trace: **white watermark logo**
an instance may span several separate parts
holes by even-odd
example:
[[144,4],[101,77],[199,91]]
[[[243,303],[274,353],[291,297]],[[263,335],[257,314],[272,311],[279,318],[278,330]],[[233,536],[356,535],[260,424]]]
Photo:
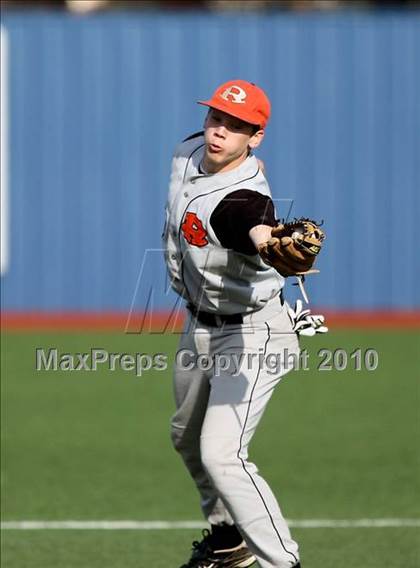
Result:
[[298,351],[290,351],[286,348],[279,352],[267,353],[262,349],[252,352],[234,352],[213,354],[207,353],[198,353],[189,349],[180,349],[173,357],[166,353],[125,353],[110,352],[102,348],[91,348],[90,351],[72,353],[62,352],[56,347],[49,348],[37,348],[35,353],[36,363],[36,371],[53,372],[62,371],[69,372],[106,370],[112,372],[130,372],[139,377],[150,371],[166,371],[172,366],[181,371],[191,371],[210,372],[214,376],[238,377],[254,370],[264,371],[271,376],[281,376],[291,370],[300,371],[314,370],[319,372],[332,371],[375,371],[379,364],[379,353],[373,348],[363,349],[359,348],[349,353],[340,347],[334,350],[320,349],[310,357],[310,353],[305,349]]
[[62,353],[56,348],[51,348],[46,350],[42,348],[36,348],[36,371],[96,371],[102,368],[112,372],[118,371],[127,372],[134,372],[136,376],[141,377],[143,373],[151,370],[160,371],[165,371],[168,367],[168,356],[163,353],[148,354],[146,353],[120,353],[110,352],[101,348],[93,348],[88,352],[66,353]]

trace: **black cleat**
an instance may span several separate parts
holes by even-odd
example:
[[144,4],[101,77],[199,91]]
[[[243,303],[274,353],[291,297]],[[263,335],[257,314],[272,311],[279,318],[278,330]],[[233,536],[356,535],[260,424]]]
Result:
[[212,545],[212,534],[207,530],[202,530],[203,538],[200,542],[194,541],[192,547],[192,555],[188,563],[181,566],[181,568],[248,568],[257,560],[247,547],[244,541],[236,547],[217,550]]

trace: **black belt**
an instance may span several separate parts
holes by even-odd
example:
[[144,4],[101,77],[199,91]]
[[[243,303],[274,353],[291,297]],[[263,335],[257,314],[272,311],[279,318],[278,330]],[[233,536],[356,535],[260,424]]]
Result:
[[201,323],[210,327],[221,327],[224,325],[239,325],[243,323],[243,314],[215,314],[208,312],[198,310],[193,304],[187,304],[187,308],[196,319]]
[[[224,325],[239,325],[243,323],[243,314],[215,314],[208,312],[198,310],[192,303],[187,303],[187,308],[196,319],[201,323],[210,327],[221,327]],[[279,297],[281,306],[284,302],[283,291],[281,291]]]

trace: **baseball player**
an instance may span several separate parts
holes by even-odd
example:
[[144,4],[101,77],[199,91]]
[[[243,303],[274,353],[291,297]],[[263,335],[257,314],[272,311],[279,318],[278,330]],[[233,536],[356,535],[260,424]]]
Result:
[[[198,102],[208,108],[203,131],[190,136],[177,147],[173,158],[163,237],[167,267],[173,288],[185,299],[189,316],[178,350],[174,372],[174,388],[176,412],[172,420],[172,439],[199,491],[203,513],[210,525],[210,530],[204,530],[202,540],[193,542],[191,558],[182,568],[246,568],[257,560],[261,568],[300,568],[298,545],[292,537],[275,497],[255,465],[248,460],[248,447],[275,387],[292,366],[299,352],[298,340],[282,294],[285,276],[307,271],[312,265],[314,254],[299,253],[290,238],[272,230],[278,225],[268,183],[253,152],[261,144],[270,114],[270,102],[261,88],[242,79],[221,84],[210,100]],[[276,359],[276,369],[266,363]]]

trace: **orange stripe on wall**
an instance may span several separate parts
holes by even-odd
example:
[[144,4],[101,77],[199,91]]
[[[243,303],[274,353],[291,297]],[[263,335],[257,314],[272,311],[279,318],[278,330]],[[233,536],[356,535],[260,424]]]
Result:
[[[129,319],[127,312],[26,312],[6,311],[1,314],[1,326],[3,330],[12,331],[120,331],[129,333],[168,332],[181,330],[185,317],[185,312],[181,312],[174,315],[169,312],[154,312],[149,314],[139,313],[132,314]],[[321,313],[325,315],[327,325],[332,329],[354,328],[365,329],[420,329],[420,310],[408,311],[336,311],[314,308],[312,313]]]
[[324,314],[327,324],[333,329],[347,328],[378,329],[388,329],[388,330],[409,328],[412,329],[420,329],[420,310],[407,311],[403,310],[387,311],[340,311],[322,310],[314,309],[312,313],[320,313]]
[[170,312],[154,312],[149,314],[137,313],[129,315],[125,312],[20,312],[8,311],[1,314],[1,326],[3,330],[30,331],[30,330],[73,331],[120,331],[130,333],[138,333],[142,330],[146,333],[150,331],[178,331],[182,328],[185,317],[183,313],[178,314],[178,318],[171,318]]

